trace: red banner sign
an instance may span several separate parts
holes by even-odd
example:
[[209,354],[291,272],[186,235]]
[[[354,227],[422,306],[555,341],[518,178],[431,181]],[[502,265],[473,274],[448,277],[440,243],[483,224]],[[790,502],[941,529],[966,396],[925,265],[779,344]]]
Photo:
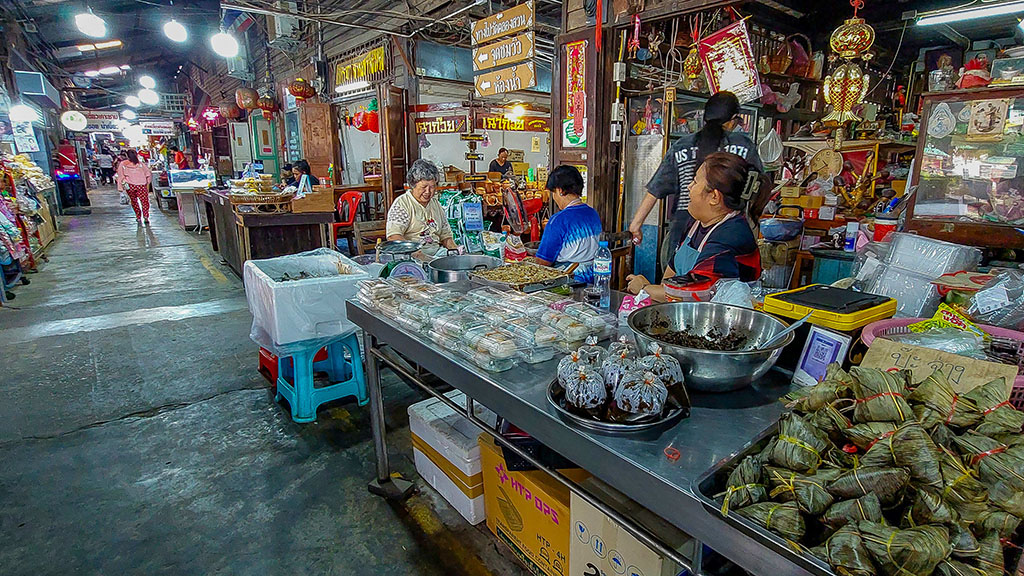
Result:
[[517,119],[511,119],[503,115],[495,114],[478,114],[476,129],[487,130],[522,131],[527,132],[546,132],[550,131],[549,119],[545,117],[521,117]]
[[760,79],[745,23],[741,20],[725,27],[698,41],[698,51],[708,78],[711,94],[721,91],[729,91],[734,93],[742,104],[759,99],[762,95]]
[[438,134],[461,133],[467,131],[467,118],[464,116],[444,116],[440,117],[420,118],[414,120],[415,130],[417,134]]
[[565,115],[563,122],[562,146],[567,148],[586,147],[587,140],[586,135],[586,52],[588,44],[587,39],[565,44],[566,54],[565,77],[566,92]]

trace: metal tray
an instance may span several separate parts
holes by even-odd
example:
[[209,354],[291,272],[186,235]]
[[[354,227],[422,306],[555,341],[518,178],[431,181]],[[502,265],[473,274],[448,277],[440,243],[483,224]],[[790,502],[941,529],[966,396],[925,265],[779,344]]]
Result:
[[419,250],[423,247],[423,243],[418,241],[398,240],[384,241],[376,247],[377,252],[383,254],[411,254]]
[[572,277],[568,272],[564,272],[559,276],[546,281],[512,283],[496,281],[480,276],[476,273],[471,271],[469,275],[470,280],[475,284],[486,286],[490,286],[501,289],[519,291],[527,293],[563,286],[569,284]]
[[709,514],[722,520],[756,542],[775,551],[810,573],[822,576],[837,576],[828,564],[807,553],[800,552],[789,542],[780,536],[735,513],[723,517],[721,511],[722,503],[715,500],[715,495],[724,492],[729,473],[746,456],[757,454],[766,446],[770,438],[778,434],[779,424],[777,420],[736,452],[720,460],[696,480],[694,493]]
[[676,425],[683,418],[689,415],[688,409],[675,406],[666,410],[660,418],[640,423],[618,423],[606,422],[578,415],[564,407],[564,390],[556,378],[549,386],[547,396],[549,402],[567,424],[583,428],[588,431],[606,435],[619,436],[641,437],[647,440],[656,440],[662,433]]

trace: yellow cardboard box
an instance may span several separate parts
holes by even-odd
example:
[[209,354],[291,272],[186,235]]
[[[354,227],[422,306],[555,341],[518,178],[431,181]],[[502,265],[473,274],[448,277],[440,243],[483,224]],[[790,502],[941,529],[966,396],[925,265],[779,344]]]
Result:
[[[479,437],[485,502],[486,523],[491,532],[508,545],[533,574],[540,576],[569,576],[570,519],[570,491],[543,471],[516,472],[508,471],[501,451],[490,436],[483,434]],[[560,471],[576,483],[590,476],[584,470],[574,469]]]
[[783,198],[794,198],[798,197],[805,191],[805,187],[795,186],[785,186],[781,188],[780,195]]

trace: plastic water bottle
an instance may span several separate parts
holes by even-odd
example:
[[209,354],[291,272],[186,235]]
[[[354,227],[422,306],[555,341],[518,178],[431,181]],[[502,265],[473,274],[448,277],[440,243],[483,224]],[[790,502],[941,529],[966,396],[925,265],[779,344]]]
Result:
[[594,259],[593,265],[594,283],[595,290],[600,296],[599,307],[603,309],[608,309],[610,305],[610,283],[612,272],[612,257],[606,240],[599,243],[599,249]]

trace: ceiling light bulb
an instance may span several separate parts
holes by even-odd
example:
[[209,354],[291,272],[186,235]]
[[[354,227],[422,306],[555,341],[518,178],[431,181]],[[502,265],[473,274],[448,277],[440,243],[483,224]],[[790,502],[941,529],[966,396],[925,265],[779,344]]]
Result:
[[130,95],[125,98],[125,103],[129,106],[133,107],[133,108],[141,106],[141,100],[136,95]]
[[10,107],[8,113],[9,117],[12,122],[17,122],[21,123],[26,122],[34,122],[39,120],[39,116],[35,109],[24,104],[17,104]]
[[121,69],[116,66],[110,66],[99,69],[99,74],[109,75],[118,74]]
[[141,102],[148,105],[153,106],[159,103],[159,96],[156,92],[151,89],[143,89],[138,92],[138,97]]
[[94,14],[89,7],[86,12],[80,13],[75,16],[75,22],[76,26],[82,33],[95,38],[101,38],[107,36],[107,31],[106,22],[100,17]]
[[91,78],[96,77],[100,75],[100,72],[97,70],[89,70],[84,72],[84,76]]
[[185,42],[188,37],[188,32],[184,25],[173,19],[164,24],[163,29],[166,36],[173,41],[180,43]]
[[126,109],[122,111],[122,115],[125,119],[129,120],[133,120],[137,118],[137,114],[134,110],[130,109]]
[[516,117],[520,117],[524,115],[526,111],[524,105],[518,104],[513,107],[512,112]]
[[239,44],[235,37],[222,30],[210,37],[210,44],[215,53],[226,58],[232,58],[237,56],[239,52]]
[[147,75],[142,75],[138,80],[140,85],[147,89],[154,89],[156,86],[155,80],[151,76]]

